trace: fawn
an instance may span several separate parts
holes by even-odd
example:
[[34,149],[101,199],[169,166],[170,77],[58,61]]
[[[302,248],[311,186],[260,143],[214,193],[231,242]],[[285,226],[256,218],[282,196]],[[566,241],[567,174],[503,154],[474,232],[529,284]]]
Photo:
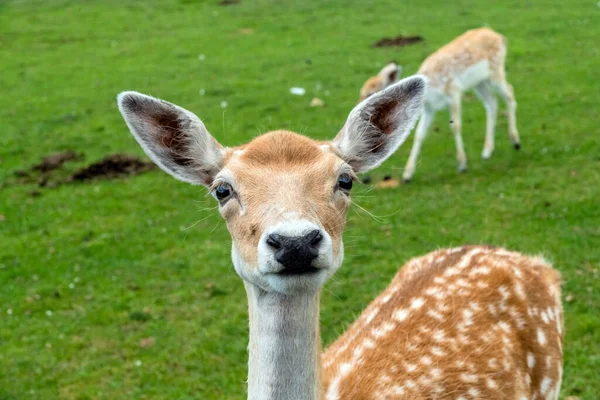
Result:
[[[418,73],[427,77],[428,81],[424,110],[416,130],[413,147],[403,173],[403,181],[408,182],[412,179],[421,147],[436,111],[449,107],[451,127],[455,138],[459,172],[467,171],[467,161],[461,133],[461,99],[464,92],[472,89],[485,106],[487,120],[485,142],[482,154],[482,159],[489,159],[494,149],[494,133],[498,107],[496,93],[500,94],[506,103],[508,110],[509,135],[515,149],[520,150],[520,141],[516,123],[516,102],[512,86],[506,81],[505,62],[507,50],[506,39],[501,35],[488,28],[481,28],[468,31],[429,56],[422,64]],[[378,75],[367,80],[359,92],[361,101],[397,81],[401,71],[399,67],[394,63],[388,63]]]
[[401,81],[369,97],[352,110],[343,128],[332,141],[316,141],[289,131],[273,131],[260,136],[245,145],[229,148],[217,143],[197,116],[179,106],[135,92],[122,92],[118,98],[119,108],[130,130],[146,153],[159,167],[179,180],[206,186],[218,202],[232,239],[232,258],[235,271],[242,278],[248,298],[249,326],[248,399],[256,400],[421,399],[557,399],[562,373],[563,318],[558,275],[545,261],[498,248],[469,246],[437,251],[412,260],[401,269],[391,283],[336,342],[322,353],[319,329],[320,289],[340,267],[344,258],[343,233],[355,174],[376,168],[403,143],[421,113],[425,96],[425,78],[417,76]]

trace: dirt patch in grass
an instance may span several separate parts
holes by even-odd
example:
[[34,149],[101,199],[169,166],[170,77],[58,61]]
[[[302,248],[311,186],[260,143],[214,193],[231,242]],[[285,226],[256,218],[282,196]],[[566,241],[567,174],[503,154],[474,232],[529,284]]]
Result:
[[220,0],[218,3],[218,5],[223,6],[227,6],[236,5],[240,3],[240,0]]
[[[121,154],[111,154],[100,160],[77,170],[64,168],[64,163],[81,160],[84,156],[73,151],[65,151],[51,154],[43,158],[41,162],[27,169],[14,170],[13,174],[16,179],[8,184],[35,184],[39,187],[49,188],[72,182],[85,182],[95,180],[105,180],[137,175],[156,168],[153,163],[139,159],[133,156]],[[38,189],[29,192],[30,197],[36,197],[42,194]]]
[[65,162],[80,160],[83,156],[70,150],[51,154],[45,157],[37,164],[26,170],[14,170],[13,175],[19,179],[19,183],[26,183],[27,178],[31,178],[39,173],[43,176],[50,172],[60,168]]
[[43,158],[39,164],[33,166],[32,169],[33,170],[44,172],[48,172],[56,169],[61,167],[65,162],[77,160],[83,157],[70,150],[61,152],[54,153]]
[[114,154],[108,156],[103,159],[77,171],[70,176],[69,181],[87,181],[99,179],[104,179],[104,180],[117,178],[125,176],[134,176],[153,169],[155,164],[144,161],[132,156],[120,154]]
[[380,48],[381,47],[401,47],[418,43],[422,42],[424,39],[423,37],[416,35],[418,36],[405,36],[389,37],[385,37],[372,44],[372,47]]

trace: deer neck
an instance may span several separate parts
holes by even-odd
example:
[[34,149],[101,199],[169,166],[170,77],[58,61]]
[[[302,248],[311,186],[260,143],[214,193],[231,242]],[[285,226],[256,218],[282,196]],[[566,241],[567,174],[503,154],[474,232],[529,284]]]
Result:
[[319,293],[288,295],[266,292],[254,285],[245,282],[249,305],[250,332],[249,355],[248,400],[321,400],[320,361],[321,346],[319,328]]

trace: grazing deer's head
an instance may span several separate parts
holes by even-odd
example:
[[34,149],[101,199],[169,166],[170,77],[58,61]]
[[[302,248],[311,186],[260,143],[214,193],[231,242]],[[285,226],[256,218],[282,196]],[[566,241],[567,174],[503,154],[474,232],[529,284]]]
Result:
[[363,85],[360,91],[360,101],[364,100],[370,96],[390,86],[398,81],[403,69],[394,62],[390,62],[375,76],[369,78]]
[[200,119],[190,112],[173,104],[134,92],[122,92],[118,98],[119,107],[131,131],[149,157],[166,172],[183,181],[206,186],[219,203],[219,210],[226,222],[233,241],[232,252],[235,269],[244,280],[268,292],[291,293],[302,291],[316,291],[341,265],[343,257],[342,234],[350,201],[350,191],[357,174],[375,168],[394,152],[407,137],[421,111],[425,81],[419,76],[406,79],[371,97],[354,108],[341,131],[332,141],[321,142],[287,131],[274,131],[258,137],[244,146],[225,148],[211,136]]

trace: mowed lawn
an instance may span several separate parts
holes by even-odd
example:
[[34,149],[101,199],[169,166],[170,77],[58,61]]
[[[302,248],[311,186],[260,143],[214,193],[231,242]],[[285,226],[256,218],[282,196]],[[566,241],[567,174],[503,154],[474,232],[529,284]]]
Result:
[[[373,218],[355,206],[349,216],[345,264],[324,290],[321,316],[324,345],[336,338],[383,288],[406,260],[441,247],[470,243],[487,243],[548,257],[564,277],[563,296],[566,315],[565,372],[562,395],[597,400],[600,389],[600,11],[596,1],[450,1],[363,1],[351,0],[288,2],[243,0],[225,7],[214,1],[65,1],[0,1],[0,399],[245,399],[247,315],[245,292],[230,262],[230,237],[205,189],[178,182],[157,170],[133,177],[39,188],[35,183],[21,183],[13,172],[27,169],[52,152],[72,150],[85,155],[56,172],[62,176],[115,152],[145,157],[123,123],[114,99],[119,91],[133,89],[172,101],[197,113],[217,139],[227,145],[239,144],[271,129],[286,128],[321,139],[334,137],[357,101],[360,85],[392,58],[408,73],[415,72],[425,56],[467,29],[489,25],[509,38],[508,78],[515,88],[523,150],[515,152],[509,143],[503,105],[498,119],[496,150],[491,160],[481,161],[485,124],[484,108],[471,93],[465,98],[463,120],[469,172],[460,176],[456,171],[454,145],[446,112],[439,113],[422,152],[413,184],[382,190],[358,184],[353,200],[378,218]],[[373,175],[375,183],[388,174],[399,180],[413,138]],[[374,48],[370,45],[383,36],[422,35],[425,42],[401,48]],[[305,87],[306,96],[292,96],[290,87]],[[312,97],[322,98],[326,107],[309,107]]]

